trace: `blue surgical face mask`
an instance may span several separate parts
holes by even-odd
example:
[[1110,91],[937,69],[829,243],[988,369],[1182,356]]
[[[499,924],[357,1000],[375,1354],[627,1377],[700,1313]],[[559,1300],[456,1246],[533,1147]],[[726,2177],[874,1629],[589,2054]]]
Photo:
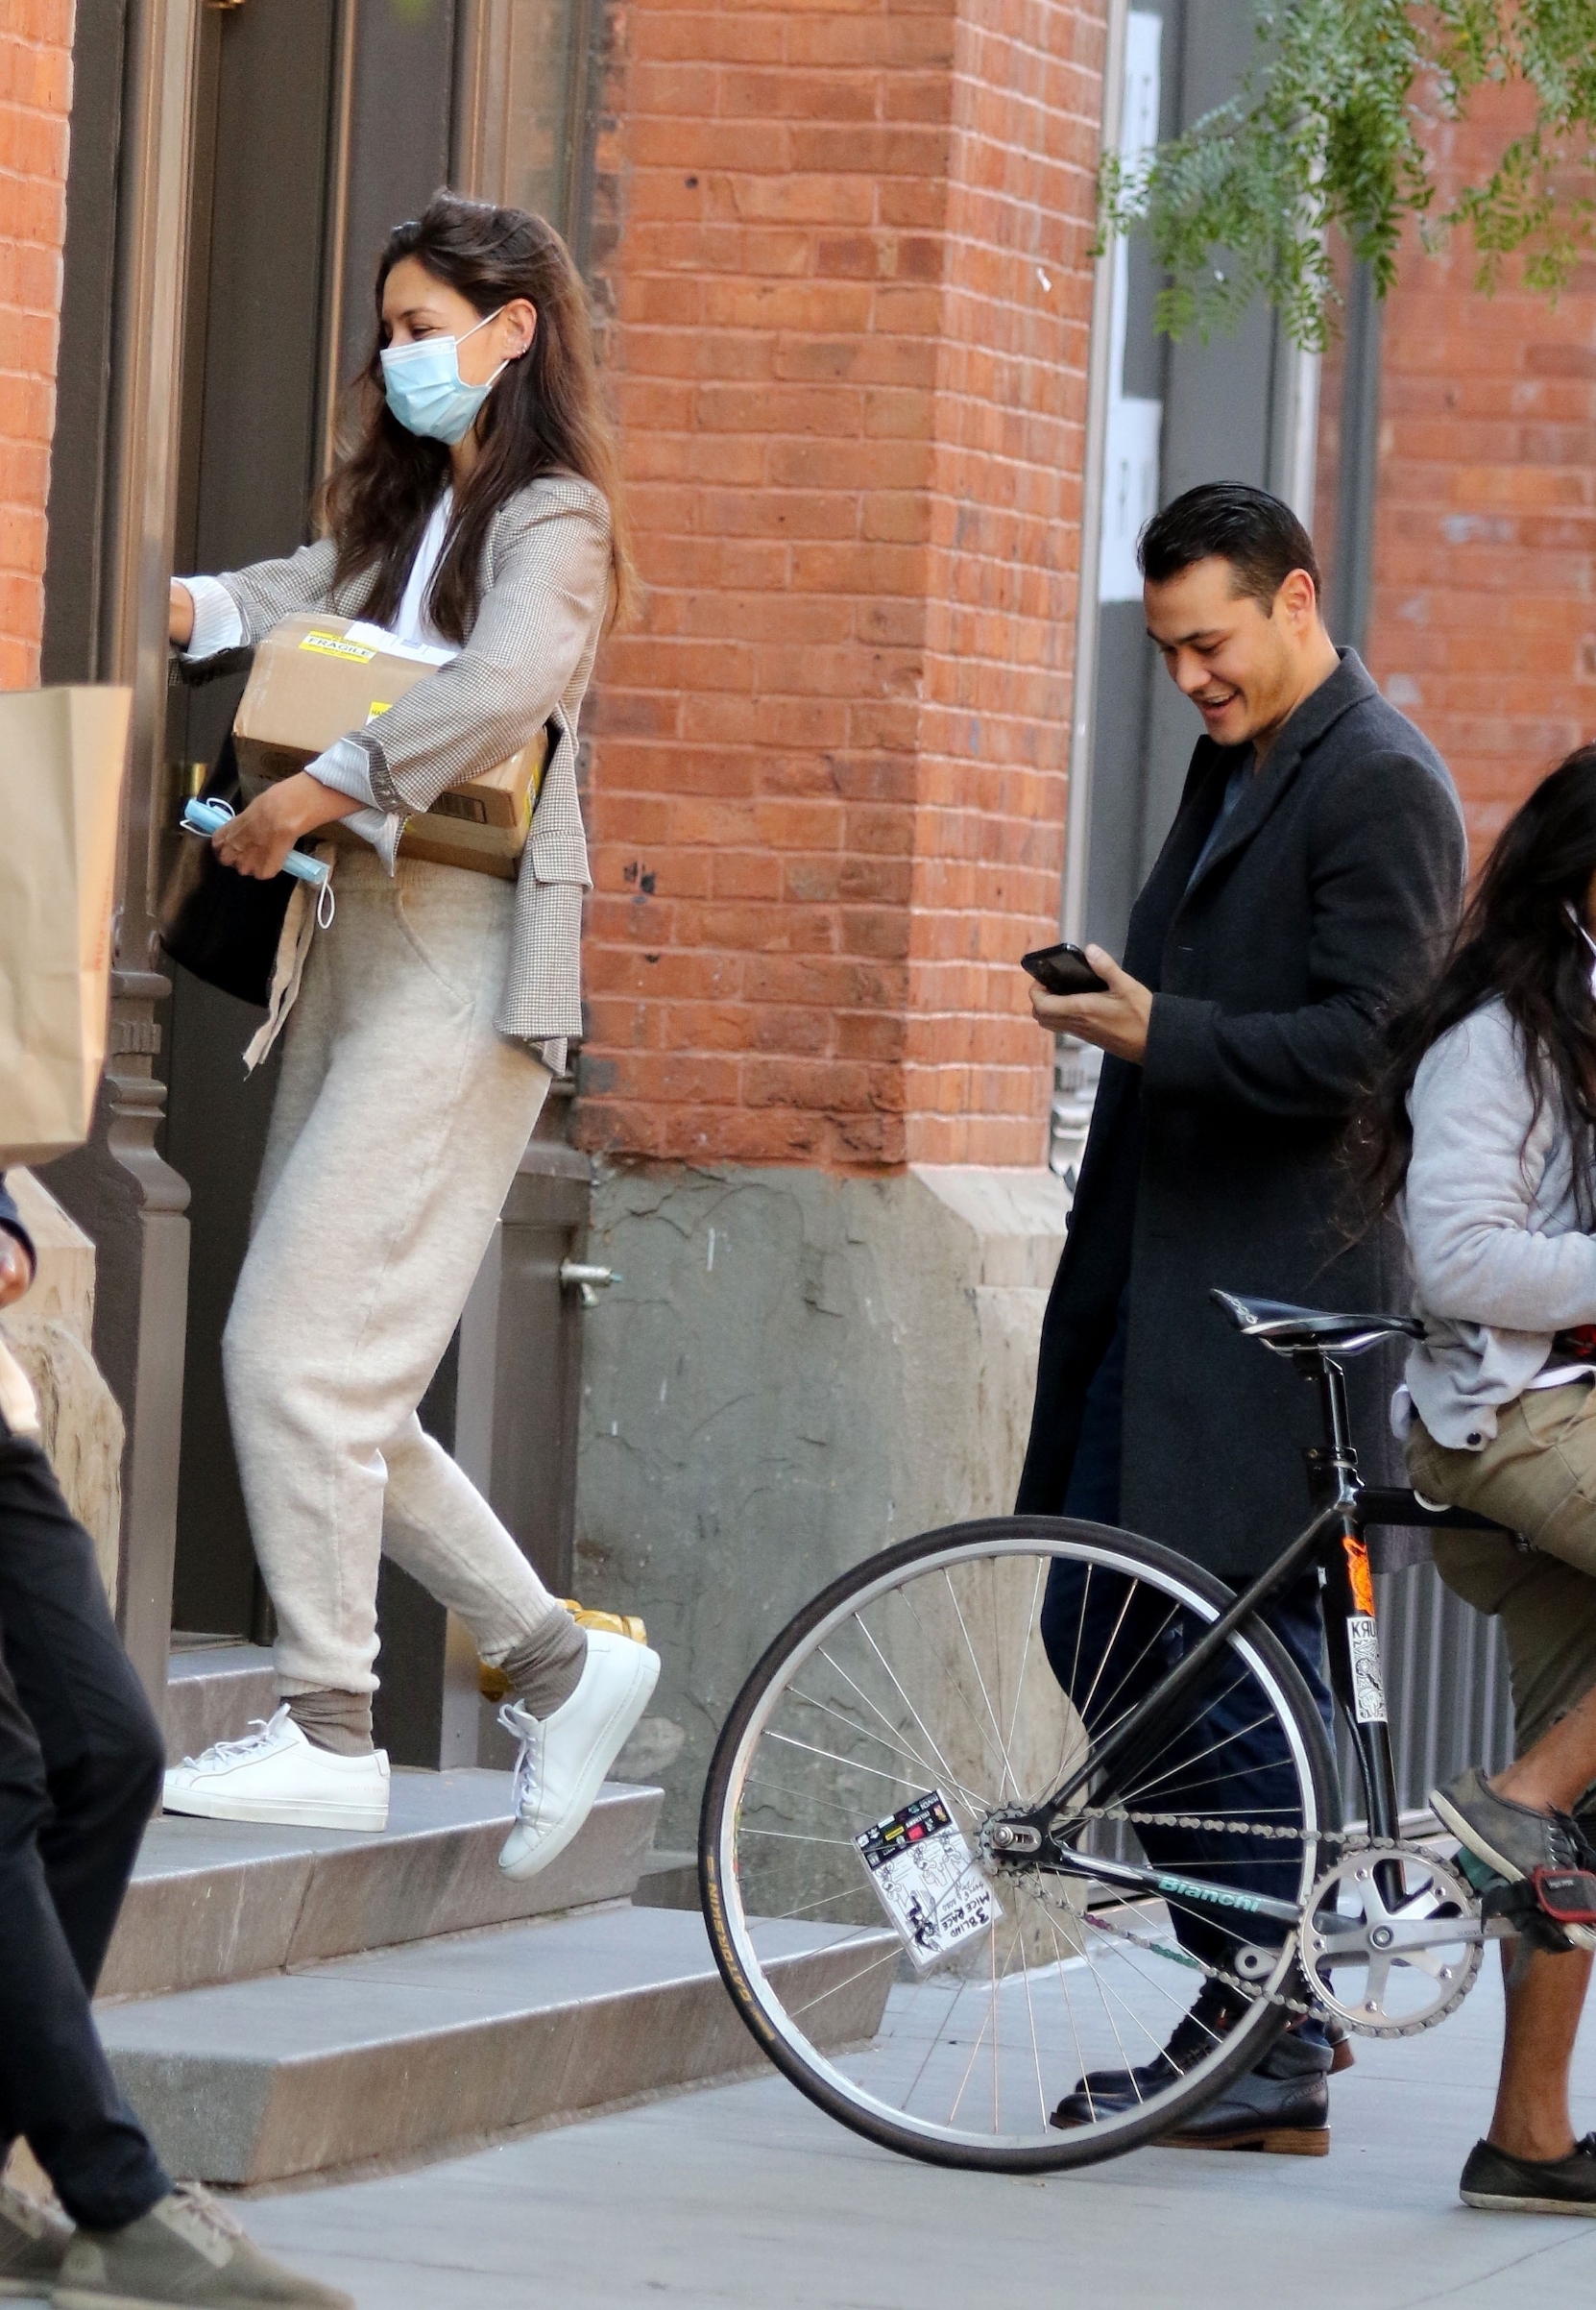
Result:
[[400,347],[384,349],[380,355],[387,404],[397,420],[412,433],[454,445],[461,441],[476,419],[494,383],[510,363],[504,361],[484,385],[469,385],[459,376],[457,346],[497,315],[488,314],[462,337],[433,336]]

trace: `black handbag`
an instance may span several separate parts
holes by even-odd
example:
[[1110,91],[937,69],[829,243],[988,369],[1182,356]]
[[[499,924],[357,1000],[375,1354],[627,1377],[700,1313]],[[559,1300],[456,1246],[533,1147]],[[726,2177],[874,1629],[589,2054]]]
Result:
[[[162,897],[158,936],[166,954],[197,978],[261,1009],[266,1009],[280,938],[295,882],[284,872],[268,882],[242,875],[219,862],[208,840],[184,833],[177,864]],[[201,792],[201,799],[226,801],[236,811],[243,807],[241,783],[230,732]]]

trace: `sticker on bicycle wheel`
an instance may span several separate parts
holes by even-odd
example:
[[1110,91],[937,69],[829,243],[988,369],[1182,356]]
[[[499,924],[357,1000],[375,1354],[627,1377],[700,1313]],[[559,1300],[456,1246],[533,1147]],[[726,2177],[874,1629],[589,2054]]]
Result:
[[1387,1722],[1387,1710],[1379,1650],[1376,1620],[1353,1614],[1346,1618],[1347,1639],[1353,1689],[1354,1713],[1358,1722]]
[[855,1841],[878,1896],[917,1970],[925,1973],[958,1948],[989,1932],[1003,1911],[940,1792],[934,1789],[856,1836]]

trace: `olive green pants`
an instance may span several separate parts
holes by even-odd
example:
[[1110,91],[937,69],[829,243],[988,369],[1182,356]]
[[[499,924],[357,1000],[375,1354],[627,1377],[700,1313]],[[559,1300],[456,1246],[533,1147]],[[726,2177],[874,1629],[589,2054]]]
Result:
[[1581,1381],[1526,1394],[1499,1409],[1497,1437],[1480,1452],[1439,1446],[1416,1418],[1407,1444],[1407,1460],[1413,1483],[1423,1496],[1489,1517],[1522,1538],[1488,1533],[1438,1531],[1434,1536],[1434,1559],[1444,1585],[1483,1614],[1501,1619],[1510,1666],[1517,1754],[1522,1754],[1596,1684],[1596,1385]]

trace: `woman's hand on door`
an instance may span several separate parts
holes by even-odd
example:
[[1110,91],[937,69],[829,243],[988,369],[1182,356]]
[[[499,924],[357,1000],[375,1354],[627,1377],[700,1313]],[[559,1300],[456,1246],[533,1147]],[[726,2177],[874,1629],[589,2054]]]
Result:
[[303,771],[267,789],[212,838],[214,851],[222,863],[250,878],[271,880],[280,873],[289,852],[302,836],[359,810],[359,801],[326,787]]

